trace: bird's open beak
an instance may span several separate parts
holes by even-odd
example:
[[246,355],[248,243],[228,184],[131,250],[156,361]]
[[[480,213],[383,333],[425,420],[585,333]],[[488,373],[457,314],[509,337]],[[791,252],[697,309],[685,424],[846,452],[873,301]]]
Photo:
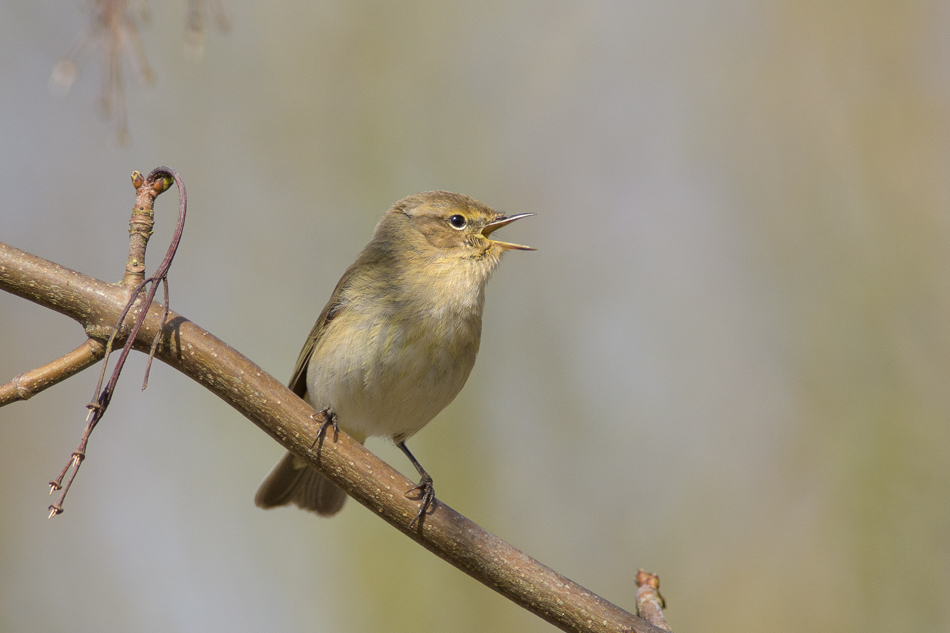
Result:
[[[501,217],[489,223],[483,229],[481,234],[487,238],[493,232],[517,220],[534,215],[533,213],[526,213],[505,217]],[[535,248],[527,246],[493,240],[491,240],[492,244],[497,246],[505,250],[513,249],[518,250],[536,250]]]

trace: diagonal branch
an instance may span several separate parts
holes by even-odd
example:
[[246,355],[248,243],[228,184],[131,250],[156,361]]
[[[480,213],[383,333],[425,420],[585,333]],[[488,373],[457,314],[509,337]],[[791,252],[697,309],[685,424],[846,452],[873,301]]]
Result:
[[[432,552],[518,604],[565,631],[660,633],[660,629],[616,606],[547,567],[488,532],[442,503],[412,531],[408,527],[418,504],[402,494],[413,483],[342,432],[335,441],[312,446],[318,424],[314,421],[315,411],[275,379],[231,347],[180,315],[171,312],[163,328],[163,307],[151,306],[133,346],[147,354],[156,335],[161,337],[155,356],[212,391],[291,451],[305,459],[371,511]],[[128,289],[96,280],[0,242],[0,288],[78,320],[90,336],[104,341],[126,303]]]

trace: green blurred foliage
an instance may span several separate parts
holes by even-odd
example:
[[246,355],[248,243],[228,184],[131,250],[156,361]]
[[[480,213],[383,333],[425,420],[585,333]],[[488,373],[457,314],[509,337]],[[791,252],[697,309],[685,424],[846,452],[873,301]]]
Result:
[[[467,389],[409,445],[436,480],[439,498],[545,563],[622,606],[633,608],[637,567],[659,573],[675,631],[935,631],[950,628],[950,388],[950,193],[950,7],[928,2],[491,2],[475,4],[356,2],[227,3],[231,33],[208,32],[202,61],[187,60],[181,7],[150,4],[152,20],[140,33],[157,82],[151,88],[126,85],[130,145],[118,146],[112,123],[97,115],[99,67],[90,57],[66,97],[50,97],[46,80],[85,20],[78,8],[19,1],[0,5],[0,186],[4,192],[0,239],[108,281],[120,278],[132,192],[127,174],[167,163],[184,176],[192,202],[185,238],[171,276],[172,306],[285,380],[319,309],[389,203],[433,187],[462,191],[504,211],[538,213],[506,234],[540,250],[508,255],[489,286],[482,352]],[[95,376],[87,372],[29,401],[0,409],[0,631],[164,631],[542,631],[551,629],[399,535],[354,502],[330,522],[292,510],[261,512],[250,503],[254,489],[282,449],[237,414],[170,369],[155,367],[146,393],[137,390],[137,359],[94,438],[63,515],[47,522],[45,489],[77,443]],[[0,295],[0,381],[47,361],[82,342],[77,325],[12,297]],[[167,244],[174,200],[161,198],[151,266]],[[372,440],[368,446],[409,475],[413,470],[393,447]]]

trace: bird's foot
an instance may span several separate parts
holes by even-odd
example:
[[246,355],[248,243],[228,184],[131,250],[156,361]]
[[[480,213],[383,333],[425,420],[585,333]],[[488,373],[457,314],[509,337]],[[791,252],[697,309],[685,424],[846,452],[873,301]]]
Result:
[[320,425],[311,448],[315,447],[319,443],[323,440],[329,427],[332,426],[334,431],[334,443],[337,439],[339,434],[337,415],[327,407],[322,410],[317,414],[320,418],[312,415],[311,418],[316,422],[320,421]]
[[435,497],[433,481],[431,477],[427,474],[423,474],[419,484],[409,490],[405,493],[407,497],[415,493],[419,493],[420,503],[420,507],[409,525],[409,529],[413,529],[427,513],[434,501]]

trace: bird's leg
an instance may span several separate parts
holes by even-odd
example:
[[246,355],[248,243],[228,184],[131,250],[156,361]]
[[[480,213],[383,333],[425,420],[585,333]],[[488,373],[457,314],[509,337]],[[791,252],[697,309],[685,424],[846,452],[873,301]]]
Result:
[[[321,410],[318,414],[321,416],[320,425],[311,448],[315,447],[325,436],[328,428],[332,425],[334,432],[334,442],[338,437],[339,431],[337,415],[328,407]],[[318,421],[317,416],[310,416],[314,421]]]
[[435,498],[433,481],[431,477],[411,453],[405,444],[405,441],[401,441],[396,444],[406,455],[421,477],[419,484],[409,490],[405,493],[406,497],[415,492],[421,492],[421,501],[419,509],[409,525],[410,530],[414,527],[427,512]]

